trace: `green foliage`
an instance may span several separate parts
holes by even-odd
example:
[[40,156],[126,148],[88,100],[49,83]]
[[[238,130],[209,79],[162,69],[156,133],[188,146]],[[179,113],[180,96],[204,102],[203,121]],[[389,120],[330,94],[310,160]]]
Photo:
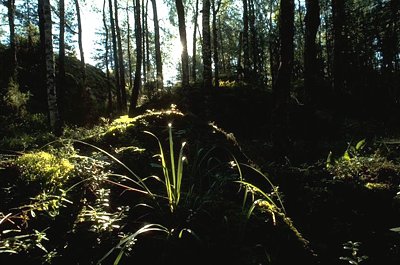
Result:
[[158,137],[151,132],[145,131],[145,133],[149,134],[156,138],[159,146],[160,154],[157,154],[161,160],[161,164],[163,172],[164,178],[164,182],[166,189],[170,208],[171,212],[174,212],[178,206],[180,200],[181,194],[181,186],[183,174],[183,165],[185,158],[183,155],[183,150],[186,143],[184,142],[182,143],[176,163],[175,159],[174,150],[174,145],[172,133],[172,124],[170,123],[168,124],[169,142],[169,146],[170,162],[171,163],[167,164],[167,158],[162,145]]
[[25,154],[16,159],[15,165],[20,169],[21,173],[19,177],[22,181],[28,184],[31,183],[39,183],[43,187],[50,190],[55,190],[55,189],[63,186],[70,178],[74,168],[74,165],[70,163],[70,161],[64,158],[60,158],[50,153],[42,151],[37,152]]
[[19,86],[19,85],[15,80],[11,79],[9,82],[7,92],[3,99],[3,102],[4,100],[6,106],[13,111],[18,114],[24,114],[26,111],[26,106],[30,97],[30,93],[29,92],[25,93],[21,92]]
[[5,230],[0,233],[2,239],[0,242],[0,253],[17,254],[23,252],[27,252],[35,248],[39,248],[46,253],[49,251],[44,247],[43,242],[49,240],[46,236],[45,230],[41,231],[34,230],[32,234],[25,234],[21,235],[19,234],[20,230]]
[[242,86],[244,84],[241,84],[238,82],[234,80],[233,81],[227,80],[225,81],[221,80],[220,82],[219,80],[219,84],[220,88],[237,88]]
[[[49,242],[42,241],[44,252],[32,254],[31,249],[42,248],[33,241],[21,242],[26,248],[14,249],[16,253],[49,261],[56,255],[65,260],[77,248],[84,248],[84,255],[105,264],[112,263],[121,265],[124,255],[133,253],[133,246],[145,237],[143,246],[145,250],[161,250],[160,254],[168,257],[191,254],[168,251],[177,245],[191,250],[199,246],[207,251],[217,243],[228,244],[227,249],[241,247],[243,235],[250,231],[249,239],[257,229],[243,224],[262,221],[262,227],[266,216],[276,224],[288,225],[297,235],[301,236],[286,214],[278,187],[274,186],[267,176],[254,167],[241,164],[237,161],[226,163],[230,156],[229,147],[241,150],[235,137],[212,124],[203,124],[208,129],[199,131],[209,133],[207,140],[217,140],[217,144],[205,143],[198,141],[196,147],[175,144],[182,138],[191,142],[191,127],[176,131],[170,123],[163,138],[157,129],[164,128],[165,119],[171,120],[170,114],[180,126],[178,118],[183,114],[173,108],[161,111],[150,111],[134,118],[123,116],[112,122],[106,119],[96,128],[76,130],[72,127],[66,131],[65,137],[72,135],[80,140],[61,139],[50,143],[38,151],[22,155],[6,165],[15,169],[18,181],[14,189],[23,188],[36,191],[31,198],[18,197],[19,206],[7,209],[10,213],[0,215],[0,228],[11,226],[17,232],[0,237],[0,245],[17,238],[33,235],[32,228],[49,226]],[[237,200],[238,182],[246,195],[241,212],[241,199]],[[249,180],[254,174],[267,184],[258,186]],[[145,133],[155,138],[154,142],[143,136],[143,128],[154,131]],[[156,169],[163,177],[151,176],[151,168]],[[140,260],[142,253],[138,253],[130,261]],[[151,163],[151,156],[156,153],[157,163]],[[138,147],[130,146],[132,139],[138,142]],[[186,167],[184,153],[188,154],[189,162]],[[137,169],[145,168],[139,174],[135,173]],[[248,178],[244,178],[247,172],[252,173]],[[135,164],[139,156],[141,163]],[[227,144],[220,148],[219,143]],[[0,188],[0,200],[3,195]],[[74,257],[77,262],[81,257]],[[268,223],[266,229],[271,229]]]
[[332,153],[329,154],[326,165],[327,170],[332,174],[334,179],[339,180],[352,181],[364,185],[367,189],[380,190],[392,188],[397,183],[400,181],[400,167],[393,162],[389,160],[377,150],[375,152],[371,153],[364,151],[366,144],[365,140],[361,140],[355,145],[350,145],[341,157],[334,159],[332,157]]
[[76,222],[76,226],[80,224],[86,223],[90,225],[89,231],[99,234],[103,232],[110,232],[117,229],[121,227],[119,224],[126,216],[126,213],[129,209],[129,207],[118,207],[113,213],[110,205],[110,189],[102,188],[98,188],[95,192],[96,198],[93,206],[88,203],[84,205],[77,218]]
[[239,172],[240,180],[235,182],[240,183],[244,190],[243,209],[245,209],[250,194],[250,206],[247,212],[247,218],[250,218],[255,209],[259,209],[261,212],[265,212],[270,214],[274,225],[278,224],[277,223],[277,217],[281,218],[286,225],[291,229],[298,238],[304,245],[308,245],[309,243],[301,234],[287,215],[277,186],[272,183],[267,175],[263,173],[258,169],[253,166],[242,164],[241,165],[246,167],[250,169],[260,176],[265,180],[268,185],[270,189],[269,193],[264,191],[260,188],[253,184],[249,182],[244,180],[242,170],[236,160],[231,165],[236,166]]
[[52,218],[57,217],[60,213],[60,209],[67,207],[68,204],[72,204],[72,202],[67,199],[67,192],[61,189],[58,192],[48,193],[45,191],[43,191],[34,198],[33,197],[29,204],[18,207],[22,215],[27,221],[29,218],[28,213],[32,218],[36,218],[37,213],[44,213]]
[[26,113],[19,115],[0,116],[0,124],[6,124],[7,126],[0,127],[0,132],[3,136],[0,140],[0,146],[2,149],[17,150],[27,150],[37,148],[41,145],[52,141],[55,137],[49,132],[49,128],[47,122],[47,117],[43,114],[39,113],[33,114]]

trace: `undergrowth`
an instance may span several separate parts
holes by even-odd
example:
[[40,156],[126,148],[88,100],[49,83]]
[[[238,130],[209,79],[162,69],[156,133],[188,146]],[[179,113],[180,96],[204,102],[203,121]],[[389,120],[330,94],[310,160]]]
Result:
[[[0,199],[6,199],[12,191],[17,191],[14,202],[9,201],[0,208],[0,256],[11,262],[15,256],[38,259],[43,263],[66,262],[70,257],[69,264],[79,263],[87,259],[103,264],[135,261],[140,263],[146,260],[147,251],[158,251],[160,259],[171,259],[171,263],[180,264],[191,255],[195,255],[199,260],[207,263],[216,244],[223,244],[226,249],[235,249],[244,239],[249,240],[255,232],[255,226],[270,232],[285,226],[303,246],[308,244],[286,213],[278,187],[254,164],[248,165],[249,159],[242,151],[233,134],[223,133],[213,135],[213,131],[225,132],[214,124],[204,126],[204,132],[210,133],[207,142],[203,143],[195,138],[196,134],[188,128],[179,128],[179,118],[184,115],[173,106],[170,110],[149,112],[135,118],[121,117],[112,122],[106,121],[101,126],[87,130],[67,130],[63,138],[43,146],[40,150],[13,155],[2,162],[0,180],[4,186],[0,193]],[[257,244],[274,254],[274,243],[265,239]],[[171,246],[180,246],[187,250],[176,255],[170,251]],[[252,259],[241,249],[235,256],[248,261]],[[158,257],[152,257],[147,264],[157,263]],[[247,242],[249,250],[256,251],[252,242]],[[178,126],[172,128],[171,117],[177,122]],[[219,139],[216,144],[209,145],[212,139]],[[87,250],[83,253],[79,252],[79,245]],[[260,256],[256,261],[260,262],[266,258]],[[253,178],[258,178],[257,183],[253,183]],[[262,218],[266,223],[258,223]],[[225,253],[218,253],[221,258]],[[165,126],[165,120],[170,122]]]

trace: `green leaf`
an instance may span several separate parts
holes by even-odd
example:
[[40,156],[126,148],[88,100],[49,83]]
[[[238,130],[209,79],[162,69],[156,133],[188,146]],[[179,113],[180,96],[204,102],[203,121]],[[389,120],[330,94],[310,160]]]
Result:
[[332,165],[332,151],[330,151],[327,158],[326,163],[326,167],[327,169],[331,167]]
[[389,230],[395,232],[400,233],[400,227],[394,227],[396,228],[392,228]]
[[356,144],[356,147],[355,147],[357,151],[358,151],[362,150],[365,146],[366,144],[366,140],[364,139],[360,141]]
[[351,158],[348,151],[346,150],[343,156],[343,159],[347,160],[345,161],[350,161],[351,159]]

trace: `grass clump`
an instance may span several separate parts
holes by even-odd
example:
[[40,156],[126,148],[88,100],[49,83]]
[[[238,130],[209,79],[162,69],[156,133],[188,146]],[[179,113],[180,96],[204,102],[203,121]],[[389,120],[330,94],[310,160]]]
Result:
[[172,133],[172,125],[170,122],[168,125],[169,141],[169,145],[170,163],[168,167],[167,162],[167,158],[164,151],[163,147],[158,137],[153,134],[153,133],[146,131],[146,133],[151,135],[156,138],[159,145],[160,153],[158,155],[160,158],[164,176],[164,182],[166,189],[171,212],[175,211],[179,203],[181,195],[181,186],[183,174],[183,162],[185,161],[185,157],[183,155],[183,150],[186,142],[182,143],[177,161],[174,154],[174,145]]

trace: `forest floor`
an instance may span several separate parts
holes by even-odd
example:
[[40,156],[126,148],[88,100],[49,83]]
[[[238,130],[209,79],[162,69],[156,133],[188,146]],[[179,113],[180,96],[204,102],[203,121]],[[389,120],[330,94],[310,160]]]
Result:
[[[139,264],[321,264],[400,264],[400,234],[396,228],[400,226],[400,134],[392,124],[370,117],[336,115],[335,111],[324,109],[311,111],[296,103],[290,106],[288,144],[284,152],[278,152],[271,139],[270,96],[263,92],[230,89],[208,97],[191,92],[191,97],[183,96],[178,100],[171,95],[144,105],[140,115],[134,119],[122,118],[102,123],[90,129],[68,128],[61,141],[50,137],[41,138],[39,143],[32,142],[22,150],[10,151],[10,139],[2,142],[1,149],[9,149],[2,157],[0,176],[1,189],[0,196],[0,261],[5,262],[23,262],[27,264],[96,264],[100,259],[102,264],[128,264],[133,261]],[[168,185],[163,180],[163,167],[179,176],[179,147],[181,142],[188,142],[183,150],[189,162],[183,165],[182,191],[175,191],[183,198],[175,204],[176,197],[165,201],[165,190]],[[148,131],[157,136],[166,157],[153,156],[160,152],[156,138],[142,131]],[[46,140],[58,140],[43,147]],[[171,138],[176,146],[170,149]],[[172,151],[175,162],[170,163]],[[149,196],[148,189],[157,196]],[[160,165],[164,157],[166,165]],[[145,185],[135,176],[140,176]],[[142,179],[154,175],[159,177]],[[171,131],[167,123],[172,123]]]

